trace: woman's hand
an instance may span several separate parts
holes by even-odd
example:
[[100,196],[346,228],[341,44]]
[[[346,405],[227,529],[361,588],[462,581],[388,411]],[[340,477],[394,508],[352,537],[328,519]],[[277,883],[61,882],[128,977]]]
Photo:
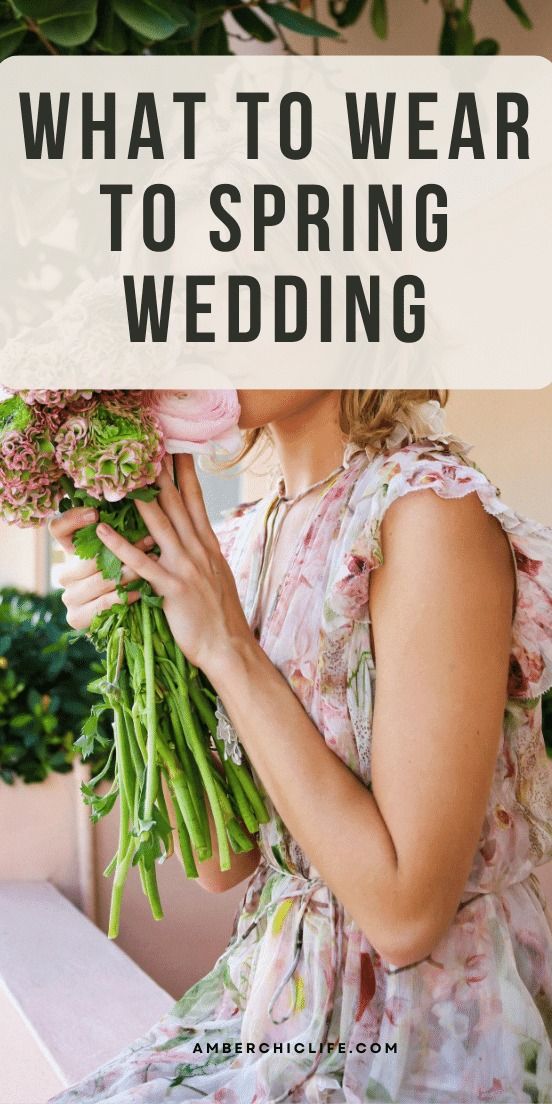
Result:
[[216,687],[218,673],[242,642],[254,640],[241,606],[232,572],[221,551],[218,540],[210,524],[192,457],[182,454],[175,459],[178,490],[166,468],[159,478],[160,494],[155,502],[136,502],[137,507],[160,552],[159,556],[152,557],[120,536],[109,525],[99,524],[96,532],[102,541],[123,563],[128,570],[148,581],[157,595],[164,598],[163,608],[175,640],[190,662],[200,667]]
[[[74,555],[73,536],[80,528],[93,523],[99,518],[97,511],[85,508],[76,508],[68,511],[50,524],[50,532],[63,549],[69,559],[59,575],[59,583],[64,589],[62,599],[67,609],[67,620],[70,626],[77,630],[87,630],[96,614],[101,613],[120,601],[116,591],[116,583],[112,580],[105,580],[96,567],[95,560],[84,560]],[[138,543],[137,548],[145,552],[154,546],[154,540],[149,536]],[[122,581],[130,582],[138,576],[125,568]],[[140,592],[130,591],[128,597],[129,604],[139,599]]]

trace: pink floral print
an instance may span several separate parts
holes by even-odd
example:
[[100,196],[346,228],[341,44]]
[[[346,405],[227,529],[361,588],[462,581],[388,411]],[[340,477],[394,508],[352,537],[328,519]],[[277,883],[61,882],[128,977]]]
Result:
[[[330,748],[369,786],[372,705],[378,676],[370,649],[368,597],[371,572],[382,563],[381,522],[389,505],[403,495],[430,488],[443,499],[475,494],[508,534],[516,564],[517,594],[503,732],[481,835],[456,916],[440,942],[424,960],[399,969],[381,957],[336,900],[275,812],[260,834],[261,862],[246,888],[229,944],[213,968],[143,1037],[79,1084],[55,1097],[51,1104],[146,1104],[209,1101],[219,1104],[365,1104],[447,1104],[552,1102],[552,923],[535,870],[552,857],[552,771],[542,737],[540,696],[552,682],[552,530],[519,516],[502,503],[498,490],[445,438],[417,442],[369,456],[359,450],[348,457],[342,472],[318,497],[314,516],[262,627],[261,642],[274,664],[282,671]],[[265,518],[272,496],[230,512],[218,529],[222,547],[233,569],[246,615],[252,617],[265,537]]]

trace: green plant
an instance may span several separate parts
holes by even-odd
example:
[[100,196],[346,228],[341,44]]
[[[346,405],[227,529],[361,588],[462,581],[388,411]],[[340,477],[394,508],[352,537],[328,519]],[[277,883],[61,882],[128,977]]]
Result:
[[[393,3],[400,10],[397,0],[328,0],[328,12],[336,27],[332,27],[316,19],[317,0],[214,0],[78,0],[0,0],[0,60],[15,54],[67,54],[138,55],[147,53],[168,55],[205,54],[223,55],[232,53],[230,39],[244,37],[267,43],[278,37],[287,52],[293,52],[283,33],[288,30],[312,37],[316,41],[321,37],[338,38],[341,30],[354,24],[368,11],[372,27],[378,37],[386,39]],[[442,8],[442,26],[439,43],[440,54],[495,54],[500,51],[496,38],[477,39],[472,18],[473,0],[434,0]],[[525,29],[533,25],[520,0],[503,1]],[[223,17],[232,13],[237,28],[230,29]]]
[[101,671],[93,646],[84,638],[71,641],[65,618],[65,611],[58,593],[41,596],[8,588],[0,591],[0,779],[11,784],[17,776],[27,783],[43,781],[51,771],[64,773],[70,770],[77,751],[74,741],[90,711],[91,701],[86,685]]

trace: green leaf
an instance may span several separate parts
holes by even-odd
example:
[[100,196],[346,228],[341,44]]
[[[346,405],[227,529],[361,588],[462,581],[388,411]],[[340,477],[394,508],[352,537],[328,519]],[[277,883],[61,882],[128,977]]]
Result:
[[521,24],[525,29],[530,30],[533,28],[533,24],[519,0],[505,0],[505,2],[509,8],[516,16]]
[[33,718],[32,714],[19,714],[11,719],[11,727],[17,729],[23,728],[33,722]]
[[26,25],[21,20],[10,20],[0,26],[0,61],[16,53],[27,31]]
[[330,0],[329,8],[330,12],[338,27],[343,28],[351,25],[357,21],[365,6],[368,0],[345,0],[344,5],[342,0]]
[[144,594],[141,600],[143,604],[153,608],[162,608],[164,600],[162,596],[157,596]]
[[177,31],[183,28],[191,31],[195,24],[195,17],[193,12],[182,4],[171,0],[113,0],[113,9],[117,16],[133,31],[149,40],[160,41],[167,39]]
[[118,792],[116,791],[113,793],[109,793],[102,797],[95,796],[93,799],[85,799],[85,803],[90,805],[92,809],[91,818],[92,822],[96,823],[109,813],[117,800]]
[[218,20],[214,25],[206,28],[202,33],[199,42],[199,53],[206,55],[219,55],[226,56],[231,54],[227,32],[222,20]]
[[[86,688],[89,693],[104,695],[106,684],[106,676],[104,672],[100,677],[89,682]],[[98,705],[95,705],[92,711],[94,715]],[[90,720],[89,717],[85,724],[89,724]]]
[[94,39],[94,44],[101,53],[112,55],[120,55],[127,52],[129,44],[129,30],[117,16],[109,5],[105,5],[100,15],[97,29]]
[[206,27],[212,27],[219,23],[225,14],[227,8],[225,2],[220,0],[195,0],[195,9],[202,32]]
[[464,56],[469,55],[473,55],[474,49],[474,29],[470,20],[462,16],[458,22],[455,45],[455,54]]
[[456,17],[453,13],[445,13],[439,44],[439,51],[440,55],[454,55],[456,52],[456,42],[457,24]]
[[41,709],[42,705],[42,701],[41,696],[34,688],[31,688],[27,696],[27,702],[30,709],[34,712]]
[[[250,8],[237,9],[232,11],[232,15],[237,24],[248,34],[259,41],[267,43],[273,41],[276,36],[270,27]],[[360,1],[365,3],[365,0]]]
[[297,33],[314,37],[322,37],[336,39],[341,37],[337,31],[293,9],[278,3],[270,3],[265,0],[261,0],[258,6],[278,24]]
[[159,488],[154,485],[150,485],[142,488],[139,488],[125,495],[127,500],[138,500],[144,502],[150,502],[155,500],[159,494]]
[[118,583],[121,581],[122,569],[122,562],[115,554],[104,545],[102,547],[96,558],[98,569],[101,573],[104,579],[111,579]]
[[481,40],[474,45],[474,55],[495,55],[499,53],[500,49],[499,43],[495,39],[489,38]]
[[159,43],[153,43],[150,48],[150,53],[157,55],[168,56],[175,56],[190,55],[195,53],[193,36],[188,36],[176,34],[176,35]]
[[69,0],[65,4],[58,0],[17,0],[17,7],[22,15],[36,22],[47,39],[56,45],[69,48],[81,45],[89,40],[95,30],[97,15],[97,0]]
[[381,39],[387,38],[388,32],[388,21],[387,4],[386,0],[372,0],[372,6],[370,16],[372,28],[377,36]]
[[79,558],[86,559],[93,559],[102,551],[103,545],[96,533],[96,523],[92,523],[76,531],[73,537],[73,546],[76,554]]

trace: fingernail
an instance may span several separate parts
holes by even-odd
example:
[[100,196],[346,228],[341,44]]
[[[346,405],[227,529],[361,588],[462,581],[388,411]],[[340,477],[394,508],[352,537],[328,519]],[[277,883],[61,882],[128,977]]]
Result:
[[110,527],[104,523],[100,523],[97,527],[96,531],[98,536],[102,537],[104,536],[108,536],[112,531]]
[[96,510],[90,509],[85,512],[84,517],[85,522],[92,522],[96,520],[98,515]]
[[144,540],[144,547],[146,548],[150,548],[154,547],[155,543],[155,541],[151,536],[147,536]]

